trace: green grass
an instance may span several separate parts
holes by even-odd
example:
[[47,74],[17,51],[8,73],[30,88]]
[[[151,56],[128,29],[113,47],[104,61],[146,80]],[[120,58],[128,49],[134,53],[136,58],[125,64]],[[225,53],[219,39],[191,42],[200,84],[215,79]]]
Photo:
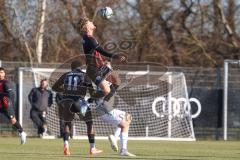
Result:
[[96,160],[112,160],[121,159],[128,160],[126,159],[153,160],[240,160],[240,141],[230,141],[226,142],[220,141],[207,141],[185,142],[152,141],[129,141],[128,147],[131,152],[138,156],[135,158],[123,158],[119,156],[116,152],[112,151],[109,145],[108,141],[100,140],[96,140],[96,144],[99,149],[103,149],[105,153],[95,156],[89,156],[88,154],[89,146],[87,140],[70,140],[70,146],[71,156],[63,156],[63,145],[61,139],[49,140],[44,140],[36,138],[28,138],[26,145],[19,145],[19,138],[4,137],[0,137],[0,160],[67,160],[83,160],[87,159]]

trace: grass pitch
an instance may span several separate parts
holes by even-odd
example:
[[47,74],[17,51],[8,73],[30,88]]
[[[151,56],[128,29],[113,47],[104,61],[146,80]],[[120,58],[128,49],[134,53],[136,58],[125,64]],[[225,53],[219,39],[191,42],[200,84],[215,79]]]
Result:
[[36,138],[28,138],[26,145],[19,145],[19,140],[17,137],[13,138],[9,137],[0,137],[0,160],[89,160],[87,159],[96,160],[114,160],[121,159],[128,160],[126,159],[151,160],[240,160],[240,141],[229,141],[225,142],[221,141],[207,141],[185,142],[152,141],[129,141],[128,147],[130,151],[138,156],[135,158],[124,158],[120,157],[117,153],[111,150],[109,143],[105,140],[96,140],[96,145],[99,149],[103,149],[105,151],[103,153],[96,156],[88,156],[89,146],[87,140],[70,140],[70,146],[71,156],[67,156],[67,157],[63,155],[63,146],[62,139],[49,140],[45,140]]

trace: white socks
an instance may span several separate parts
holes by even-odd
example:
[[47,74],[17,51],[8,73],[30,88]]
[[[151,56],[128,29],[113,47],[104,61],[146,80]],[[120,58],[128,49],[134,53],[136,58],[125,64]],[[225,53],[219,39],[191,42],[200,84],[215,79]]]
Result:
[[128,133],[129,132],[121,132],[120,137],[120,141],[121,149],[127,149]]
[[121,128],[119,127],[117,127],[114,132],[114,137],[115,135],[116,139],[118,139],[121,133]]
[[69,144],[67,140],[65,140],[64,143],[64,145],[69,146]]

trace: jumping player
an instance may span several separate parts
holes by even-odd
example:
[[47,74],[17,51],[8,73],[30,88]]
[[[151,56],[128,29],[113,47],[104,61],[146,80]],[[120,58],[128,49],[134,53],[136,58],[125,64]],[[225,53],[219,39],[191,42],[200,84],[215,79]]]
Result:
[[4,114],[10,121],[10,122],[17,130],[19,134],[20,138],[20,142],[21,144],[25,144],[27,135],[23,130],[22,126],[20,124],[16,119],[14,109],[13,107],[14,103],[14,93],[11,84],[5,77],[5,69],[1,67],[0,68],[0,112]]
[[[82,43],[84,51],[86,58],[87,70],[87,74],[90,78],[96,85],[96,86],[100,88],[104,95],[104,98],[99,99],[96,101],[97,105],[97,109],[100,114],[102,119],[106,122],[111,124],[116,127],[115,133],[116,137],[120,133],[121,148],[120,155],[125,156],[135,156],[127,151],[127,146],[128,132],[129,126],[131,122],[131,115],[127,113],[113,108],[112,105],[113,103],[109,102],[113,98],[114,94],[121,83],[118,75],[114,74],[112,69],[110,63],[105,60],[102,55],[109,58],[113,59],[117,59],[121,61],[121,62],[126,60],[126,57],[119,55],[113,54],[108,52],[103,49],[93,36],[93,33],[96,27],[88,18],[81,18],[78,24],[79,31],[82,35]],[[112,135],[109,137],[113,150],[117,151],[118,150],[116,138]],[[111,85],[108,85],[110,81]]]
[[69,146],[69,138],[72,120],[74,119],[75,112],[79,115],[80,119],[85,121],[87,126],[87,130],[88,138],[90,146],[90,155],[97,154],[102,152],[103,151],[96,148],[95,147],[95,133],[94,133],[92,117],[90,109],[87,105],[87,103],[84,99],[85,95],[86,95],[87,89],[92,87],[91,81],[88,80],[85,75],[87,74],[81,70],[81,66],[82,66],[80,61],[76,60],[71,63],[71,67],[72,71],[66,73],[61,76],[55,83],[52,88],[54,91],[63,93],[62,99],[58,100],[59,112],[60,118],[61,118],[65,121],[63,137],[64,143],[64,154],[66,155],[70,155]]
[[[82,43],[84,51],[86,58],[87,71],[86,72],[87,74],[94,83],[99,87],[100,87],[105,96],[104,100],[107,101],[112,97],[119,86],[121,82],[118,76],[114,73],[110,64],[110,62],[106,61],[103,56],[113,59],[116,59],[122,62],[126,60],[126,57],[124,56],[110,53],[103,49],[93,36],[93,33],[96,28],[96,26],[87,18],[81,18],[78,24],[78,29],[82,36]],[[109,86],[107,81],[111,82],[112,84],[113,85]]]

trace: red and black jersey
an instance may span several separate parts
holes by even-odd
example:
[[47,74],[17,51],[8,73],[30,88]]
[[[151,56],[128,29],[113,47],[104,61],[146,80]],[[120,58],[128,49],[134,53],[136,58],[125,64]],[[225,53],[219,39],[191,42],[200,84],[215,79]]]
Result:
[[13,91],[11,84],[8,80],[0,80],[0,108],[5,107],[3,108],[7,108],[9,103],[9,100],[13,99],[14,94]]
[[98,43],[94,37],[86,34],[84,35],[83,36],[82,43],[88,66],[99,68],[103,65],[105,60],[102,56],[102,55],[106,57],[113,58],[113,56],[117,58],[117,56],[114,56],[114,54],[108,52],[103,49]]

